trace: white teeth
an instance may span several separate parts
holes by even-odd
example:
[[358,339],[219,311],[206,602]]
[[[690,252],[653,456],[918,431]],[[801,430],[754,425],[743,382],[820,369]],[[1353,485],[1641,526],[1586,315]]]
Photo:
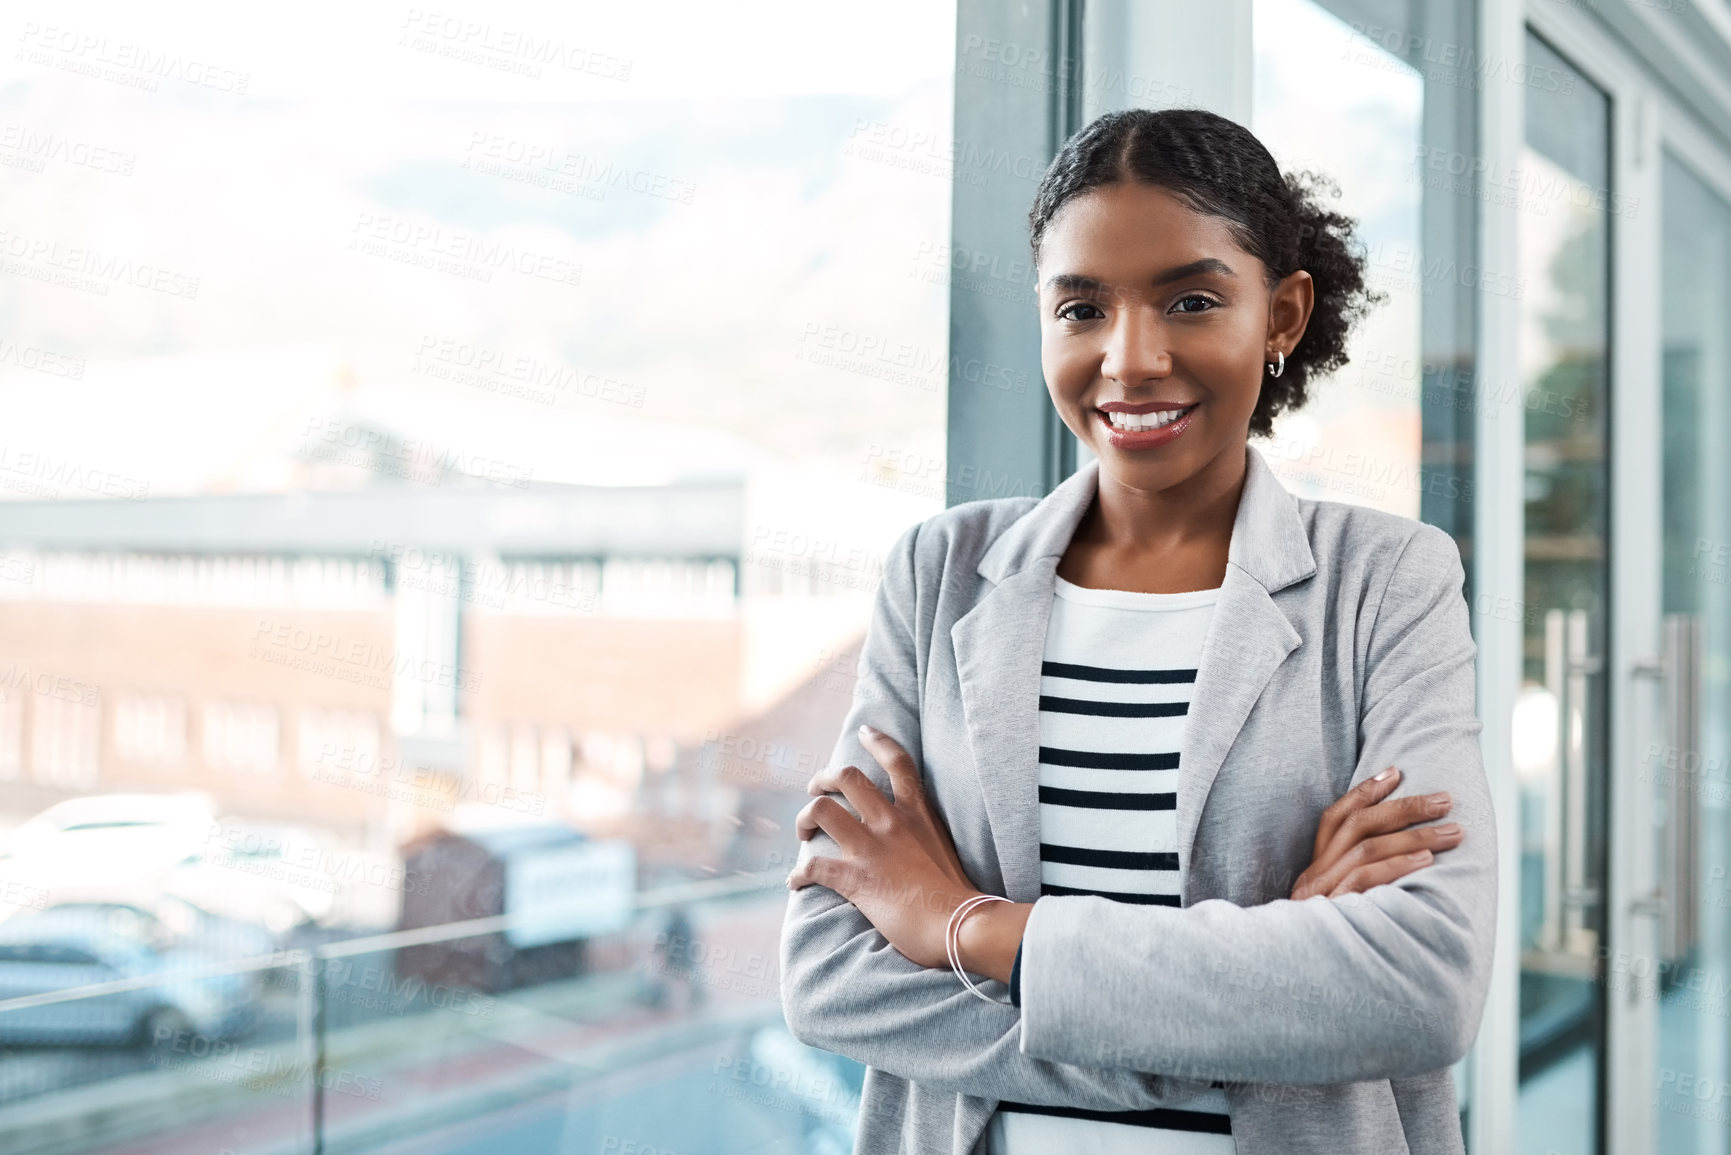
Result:
[[1114,429],[1124,431],[1142,431],[1159,428],[1170,423],[1189,412],[1192,407],[1176,410],[1168,410],[1144,414],[1133,414],[1111,411],[1105,411]]

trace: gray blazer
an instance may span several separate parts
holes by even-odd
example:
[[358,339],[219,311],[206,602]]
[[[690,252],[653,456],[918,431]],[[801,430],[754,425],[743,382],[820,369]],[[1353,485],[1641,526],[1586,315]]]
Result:
[[[857,724],[869,721],[914,754],[972,880],[984,890],[1035,905],[1023,942],[1019,1009],[979,1001],[947,970],[914,966],[833,890],[811,885],[789,897],[781,944],[783,1012],[795,1038],[867,1065],[856,1149],[861,1154],[975,1152],[1000,1100],[1116,1111],[1178,1105],[1210,1081],[1223,1081],[1239,1153],[1439,1153],[1463,1151],[1452,1071],[1475,1037],[1487,993],[1495,927],[1496,840],[1475,712],[1474,656],[1458,548],[1444,531],[1406,518],[1340,503],[1292,497],[1251,445],[1224,578],[1186,720],[1177,803],[1182,908],[1130,905],[1090,896],[1040,897],[1037,697],[1056,567],[1097,490],[1098,462],[1088,464],[1043,498],[1003,498],[958,505],[904,532],[886,561],[852,704],[830,765],[856,764],[888,792],[887,777],[856,739]],[[1449,790],[1464,840],[1407,879],[1346,899],[1284,897],[1309,861],[1320,813],[1348,788],[1392,764],[1404,771],[1396,796]],[[836,855],[835,842],[820,832],[799,853]]]

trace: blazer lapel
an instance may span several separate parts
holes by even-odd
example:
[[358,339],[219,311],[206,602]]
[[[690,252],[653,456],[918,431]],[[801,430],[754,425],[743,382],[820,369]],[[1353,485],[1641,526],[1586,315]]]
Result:
[[956,622],[951,632],[966,723],[1002,877],[1004,896],[1018,902],[1034,902],[1040,891],[1038,772],[1040,670],[1055,583],[1056,557],[1044,559],[1005,578],[973,610]]
[[1021,903],[1039,898],[1040,883],[1038,777],[1038,703],[1042,661],[1058,563],[1097,492],[1097,462],[1090,462],[1064,481],[995,539],[978,562],[977,573],[993,584],[984,597],[952,626],[951,634],[966,725],[1001,872],[1004,896]]
[[[977,572],[993,584],[983,598],[952,627],[951,634],[967,731],[977,767],[1006,897],[1019,902],[1036,901],[1040,891],[1038,771],[1040,673],[1058,563],[1098,490],[1098,461],[1090,461],[997,537],[978,563]],[[1202,655],[1184,737],[1177,815],[1182,877],[1187,879],[1196,830],[1211,787],[1248,714],[1274,673],[1302,639],[1269,595],[1316,572],[1299,509],[1254,447],[1247,447],[1246,478],[1232,533],[1225,579]]]
[[1193,900],[1190,891],[1195,839],[1203,809],[1226,756],[1255,704],[1277,669],[1302,639],[1274,602],[1266,588],[1241,567],[1229,563],[1205,640],[1184,730],[1176,814],[1181,883],[1186,906]]

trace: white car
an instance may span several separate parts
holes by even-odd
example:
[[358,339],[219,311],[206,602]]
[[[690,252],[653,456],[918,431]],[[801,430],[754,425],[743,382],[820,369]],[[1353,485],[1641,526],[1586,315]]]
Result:
[[177,894],[216,914],[261,925],[279,938],[300,925],[324,919],[332,909],[337,885],[324,867],[329,857],[309,833],[290,828],[255,826],[220,817],[213,798],[202,791],[171,794],[111,794],[72,799],[52,806],[13,831],[0,847],[0,880],[11,894],[28,896],[74,888],[102,888],[121,880],[156,892]]
[[320,923],[330,915],[340,886],[329,868],[335,857],[312,833],[296,827],[248,824],[228,820],[200,848],[197,857],[184,860],[163,874],[161,884],[167,892],[179,895],[214,913],[259,924],[280,938],[301,925]]
[[89,875],[93,881],[114,877],[117,869],[132,878],[174,865],[207,843],[219,817],[213,797],[203,792],[95,795],[66,800],[48,808],[11,832],[0,845],[0,871],[56,874],[69,884]]

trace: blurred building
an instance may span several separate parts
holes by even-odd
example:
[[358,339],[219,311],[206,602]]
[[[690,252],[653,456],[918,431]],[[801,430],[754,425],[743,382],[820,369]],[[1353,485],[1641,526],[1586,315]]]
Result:
[[[3,523],[5,562],[14,574],[0,599],[0,777],[19,810],[89,791],[206,788],[238,813],[383,831],[399,842],[465,802],[564,817],[591,831],[635,834],[654,858],[711,866],[738,831],[740,789],[801,792],[809,774],[743,782],[726,767],[759,741],[744,683],[753,620],[747,596],[768,589],[772,608],[792,578],[760,566],[744,573],[746,479],[737,476],[656,486],[458,485],[434,488],[396,480],[345,492],[156,499],[141,505],[99,501],[8,502]],[[848,695],[831,690],[803,696],[799,742],[809,746],[839,725]]]

